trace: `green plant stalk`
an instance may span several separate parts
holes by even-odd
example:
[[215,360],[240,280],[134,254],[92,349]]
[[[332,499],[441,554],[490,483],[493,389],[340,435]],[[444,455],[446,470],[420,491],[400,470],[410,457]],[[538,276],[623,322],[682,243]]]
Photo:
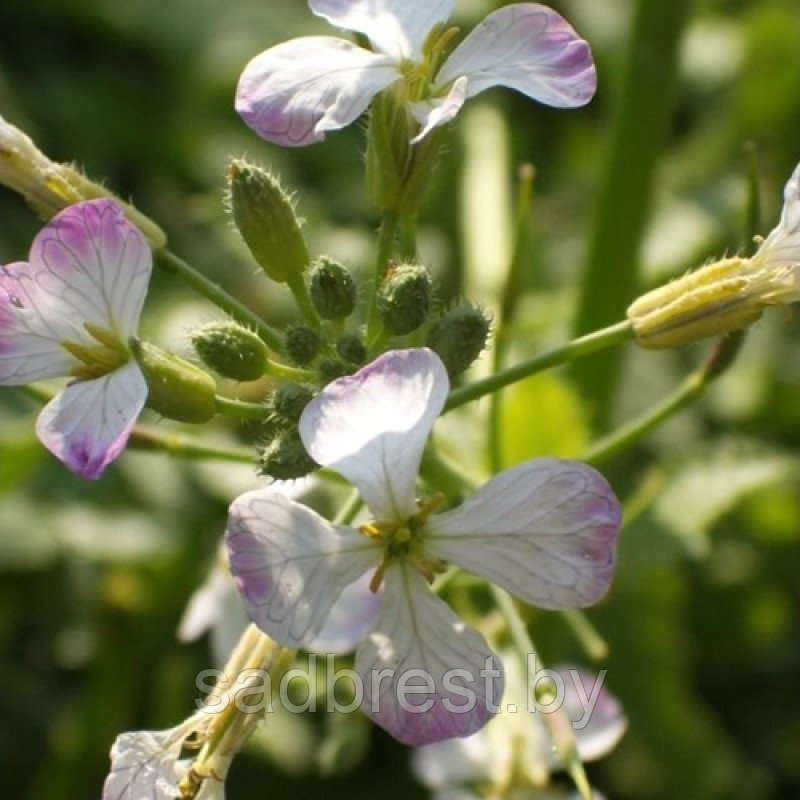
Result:
[[405,262],[416,262],[417,256],[417,220],[415,216],[404,216],[399,219],[400,247],[401,258]]
[[699,368],[687,376],[681,385],[661,402],[632,421],[591,445],[581,456],[581,460],[589,464],[596,466],[609,460],[643,438],[677,413],[689,405],[707,389],[708,385],[729,367],[738,353],[744,338],[744,332],[738,332],[719,340]]
[[[513,244],[511,257],[505,281],[501,291],[497,321],[495,326],[492,373],[496,374],[501,371],[505,358],[512,320],[518,304],[522,280],[522,269],[529,239],[530,227],[530,214],[535,176],[535,170],[531,164],[522,164],[518,171],[519,179],[513,235]],[[501,434],[502,423],[501,414],[501,392],[493,392],[490,401],[488,427],[488,446],[490,469],[494,474],[502,467]]]
[[213,460],[244,464],[254,467],[258,462],[257,454],[253,450],[229,448],[205,444],[181,433],[164,433],[138,423],[134,428],[127,445],[128,449],[150,452],[162,452],[169,455],[190,460]]
[[[689,17],[690,0],[676,0],[666,3],[649,0],[638,0],[628,40],[626,62],[623,68],[622,82],[615,106],[612,134],[598,196],[580,287],[574,332],[578,336],[605,326],[622,316],[637,290],[640,251],[646,227],[656,168],[672,119],[680,43]],[[622,364],[621,353],[609,352],[589,360],[571,373],[581,393],[591,405],[597,429],[601,430],[609,424]]]
[[366,337],[367,347],[371,349],[371,344],[380,333],[382,327],[377,310],[377,293],[394,252],[396,235],[398,227],[398,217],[395,212],[387,211],[383,213],[380,226],[373,283],[370,287],[366,317],[367,321]]
[[161,269],[176,275],[199,294],[223,310],[240,323],[253,329],[272,350],[278,353],[284,353],[283,338],[280,333],[265,322],[254,312],[235,299],[218,285],[204,276],[189,264],[166,248],[155,252],[155,262]]
[[[584,800],[591,800],[592,796],[591,788],[578,752],[573,730],[562,707],[543,715],[545,722],[563,765]],[[520,660],[523,671],[527,670],[528,665],[527,661],[528,655],[534,655],[538,666],[541,661],[523,620],[511,596],[504,589],[491,584],[493,597],[504,619]]]
[[633,334],[631,323],[626,320],[581,337],[494,374],[484,379],[454,390],[449,395],[444,408],[446,412],[491,393],[511,384],[552,367],[576,360],[599,350],[617,345],[632,338]]
[[227,416],[243,419],[258,420],[262,420],[269,416],[272,412],[270,408],[262,403],[255,403],[243,401],[216,395],[215,400],[218,413]]
[[321,321],[317,312],[313,305],[303,274],[299,273],[291,273],[286,280],[287,285],[291,292],[301,314],[310,327],[316,330],[321,329]]

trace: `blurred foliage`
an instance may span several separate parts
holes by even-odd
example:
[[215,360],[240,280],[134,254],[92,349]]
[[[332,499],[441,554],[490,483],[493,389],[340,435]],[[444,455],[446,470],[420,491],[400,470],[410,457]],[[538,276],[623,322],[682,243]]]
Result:
[[[774,312],[755,327],[733,369],[693,408],[608,465],[606,473],[628,508],[618,573],[610,597],[589,615],[611,647],[607,685],[622,699],[632,726],[616,752],[588,772],[610,800],[788,799],[800,796],[800,510],[797,456],[800,438],[800,322]],[[0,797],[58,800],[98,797],[111,742],[121,730],[173,726],[194,707],[194,676],[210,662],[206,644],[179,645],[174,637],[184,606],[213,561],[230,498],[257,481],[246,468],[189,466],[158,455],[127,453],[97,485],[76,480],[44,453],[32,434],[36,406],[20,393],[6,389],[0,399]],[[162,224],[173,249],[276,323],[290,311],[283,288],[268,285],[255,271],[223,212],[223,176],[228,157],[245,155],[272,166],[295,191],[313,252],[326,252],[359,270],[371,263],[375,221],[362,189],[362,130],[355,125],[302,152],[281,150],[257,139],[236,117],[231,104],[239,70],[259,50],[295,35],[326,31],[299,0],[7,0],[0,5],[0,114],[29,133],[55,159],[77,162]],[[501,125],[481,128],[492,152],[481,156],[466,113],[457,122],[421,221],[420,252],[438,277],[440,302],[464,293],[492,306],[481,293],[502,283],[503,258],[489,264],[474,249],[478,237],[503,252],[502,214],[518,163],[530,160],[537,168],[532,240],[510,356],[528,355],[567,336],[592,222],[616,198],[598,187],[614,178],[609,153],[612,120],[624,111],[621,83],[635,4],[632,0],[564,0],[555,4],[593,45],[599,69],[600,92],[587,109],[566,112],[540,107],[511,92],[492,91],[472,104],[472,113],[493,113]],[[681,41],[673,105],[664,142],[653,142],[654,179],[644,198],[650,211],[631,275],[621,287],[607,259],[605,279],[618,299],[744,244],[746,144],[754,149],[761,179],[764,234],[778,217],[782,185],[800,156],[800,17],[795,0],[694,0]],[[407,770],[407,751],[374,729],[367,744],[356,727],[345,734],[321,714],[267,722],[266,732],[232,768],[227,794],[232,799],[266,797],[424,797]],[[521,384],[502,398],[509,432],[503,456],[509,464],[545,451],[576,455],[590,436],[591,411],[565,373]],[[619,424],[659,399],[702,357],[702,345],[671,353],[641,353],[627,347],[613,420]],[[156,274],[145,320],[146,333],[185,348],[188,329],[213,317],[213,310]],[[16,197],[0,191],[0,264],[24,258],[38,223]],[[532,633],[546,661],[586,660],[560,616],[532,611]],[[487,0],[456,5],[466,28],[488,11]],[[495,185],[475,188],[483,157],[493,162]],[[643,116],[656,113],[665,98],[645,90]],[[481,426],[481,418],[465,413],[455,424]]]

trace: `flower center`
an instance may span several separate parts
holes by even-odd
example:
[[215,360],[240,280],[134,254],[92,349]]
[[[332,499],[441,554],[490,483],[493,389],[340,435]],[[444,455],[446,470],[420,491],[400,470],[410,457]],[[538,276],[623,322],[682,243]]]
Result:
[[359,529],[366,537],[378,539],[384,544],[385,551],[383,560],[370,581],[370,590],[376,592],[381,584],[387,568],[397,559],[405,558],[426,577],[429,582],[433,581],[435,575],[444,571],[445,567],[440,561],[429,554],[424,546],[424,528],[428,518],[443,503],[444,495],[437,493],[420,505],[416,513],[404,521],[378,520],[362,525]]
[[130,357],[130,352],[127,347],[113,331],[88,323],[84,323],[84,327],[91,337],[97,341],[98,345],[90,345],[72,342],[68,340],[60,342],[61,346],[82,363],[75,366],[70,370],[70,374],[80,380],[90,380],[101,377],[117,369],[129,361]]
[[436,73],[445,56],[452,41],[458,34],[459,30],[456,26],[448,28],[444,23],[439,23],[432,28],[425,41],[422,48],[422,59],[418,62],[407,60],[403,61],[400,66],[408,102],[416,102],[427,98]]

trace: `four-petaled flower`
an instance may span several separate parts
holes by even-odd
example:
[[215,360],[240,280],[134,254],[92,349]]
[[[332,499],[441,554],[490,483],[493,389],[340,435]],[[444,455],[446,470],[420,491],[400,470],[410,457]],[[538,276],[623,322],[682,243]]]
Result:
[[131,355],[127,344],[136,331],[152,267],[152,253],[142,233],[125,218],[120,207],[112,200],[101,199],[74,204],[56,215],[34,239],[28,262],[16,262],[0,268],[0,385],[20,385],[61,376],[71,376],[74,380],[46,405],[37,420],[36,431],[43,444],[75,473],[89,479],[98,478],[109,463],[119,455],[147,398],[147,385],[139,367]]
[[389,351],[355,374],[332,382],[306,407],[300,421],[300,435],[310,455],[320,464],[337,470],[358,488],[374,520],[358,529],[331,523],[312,510],[267,488],[246,492],[232,503],[226,534],[230,567],[252,620],[272,638],[290,647],[306,646],[318,636],[342,591],[368,572],[373,590],[382,585],[384,595],[373,625],[356,652],[355,667],[362,680],[364,711],[399,740],[413,746],[472,733],[483,726],[500,701],[503,683],[501,665],[480,634],[461,621],[427,586],[428,580],[450,562],[506,588],[525,601],[547,608],[586,607],[603,597],[614,573],[620,509],[610,487],[596,471],[581,463],[550,459],[532,460],[498,474],[460,507],[434,515],[435,499],[417,503],[416,480],[424,445],[448,393],[449,381],[441,360],[429,349]]
[[512,4],[492,12],[460,43],[439,68],[440,57],[455,32],[444,28],[453,11],[453,0],[309,0],[310,11],[337,26],[365,35],[374,50],[368,50],[339,38],[320,36],[296,38],[262,52],[245,67],[237,88],[236,109],[247,124],[263,138],[283,146],[305,146],[322,140],[326,132],[348,126],[364,112],[375,95],[393,84],[398,84],[420,129],[413,141],[417,141],[434,128],[451,121],[466,100],[493,86],[507,86],[543,103],[562,108],[581,106],[590,100],[596,88],[596,73],[589,45],[553,10],[535,3]]

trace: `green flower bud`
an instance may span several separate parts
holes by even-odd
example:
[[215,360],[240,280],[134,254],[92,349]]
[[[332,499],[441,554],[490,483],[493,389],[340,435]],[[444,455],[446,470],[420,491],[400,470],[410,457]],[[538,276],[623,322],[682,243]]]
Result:
[[367,351],[362,338],[359,334],[353,333],[348,333],[341,337],[336,343],[336,349],[339,355],[346,361],[351,364],[358,366],[362,365],[366,361],[367,355]]
[[489,317],[482,309],[468,305],[463,305],[452,309],[444,314],[433,326],[428,334],[426,345],[439,355],[446,367],[450,377],[455,377],[465,371],[474,361],[485,347],[491,329]]
[[319,375],[323,382],[327,383],[345,375],[351,374],[352,369],[340,361],[333,359],[325,359],[319,364],[318,371]]
[[286,353],[292,362],[300,366],[305,366],[311,363],[319,353],[322,344],[320,335],[310,327],[299,325],[288,329],[286,335]]
[[432,281],[427,271],[422,265],[401,265],[390,269],[378,291],[377,306],[380,317],[385,329],[392,335],[403,335],[416,330],[426,319],[430,310],[432,291]]
[[291,275],[301,273],[309,266],[309,256],[300,228],[300,222],[294,211],[290,197],[282,188],[276,178],[263,169],[240,160],[234,160],[229,168],[230,202],[235,224],[255,259],[270,278],[279,282],[286,282]]
[[263,376],[269,363],[267,346],[256,334],[232,321],[218,321],[206,324],[191,334],[191,340],[198,355],[204,364],[224,377],[240,381],[253,381]]
[[289,480],[303,477],[318,467],[316,463],[307,453],[300,439],[299,432],[295,429],[283,433],[269,444],[262,454],[259,461],[259,470],[260,474],[269,476],[277,480]]
[[355,307],[357,297],[355,283],[349,271],[342,265],[322,255],[313,266],[310,274],[309,287],[312,301],[320,317],[327,320],[343,319],[351,314]]
[[288,422],[297,422],[303,410],[313,397],[314,393],[309,387],[291,382],[280,384],[274,392],[272,398],[272,406],[276,416]]
[[131,349],[144,375],[148,388],[147,406],[167,418],[183,422],[196,423],[206,422],[216,413],[215,382],[211,376],[195,365],[176,355],[162,350],[154,345],[134,338],[130,343]]

